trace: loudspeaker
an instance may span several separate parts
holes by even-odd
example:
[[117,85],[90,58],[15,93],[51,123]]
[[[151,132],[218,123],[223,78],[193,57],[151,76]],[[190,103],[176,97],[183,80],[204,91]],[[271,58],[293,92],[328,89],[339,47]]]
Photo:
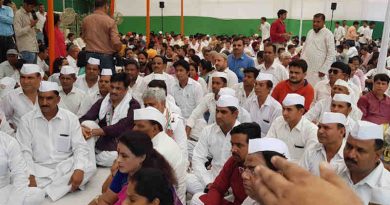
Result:
[[164,3],[166,2],[160,1],[159,4],[159,8],[164,8],[165,7]]
[[331,10],[336,10],[337,6],[337,3],[332,3],[331,6]]

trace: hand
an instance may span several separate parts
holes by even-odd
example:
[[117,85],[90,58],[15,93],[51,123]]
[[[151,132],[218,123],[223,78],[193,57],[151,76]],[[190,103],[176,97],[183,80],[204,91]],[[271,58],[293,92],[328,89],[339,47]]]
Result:
[[84,137],[86,140],[90,138],[92,136],[92,132],[91,134],[92,130],[91,129],[83,125],[81,125],[82,133]]
[[31,28],[35,26],[37,24],[38,20],[32,20],[34,19],[30,20],[30,24]]
[[321,177],[313,176],[307,171],[295,164],[287,161],[287,160],[280,157],[273,157],[271,160],[273,164],[282,174],[277,173],[264,166],[257,166],[255,170],[255,185],[257,188],[255,192],[257,200],[263,205],[310,205],[314,204],[319,205],[325,205],[329,204],[336,205],[349,205],[351,204],[362,205],[362,203],[358,197],[348,185],[325,163],[320,164],[320,173]]
[[100,128],[96,128],[98,129],[91,129],[91,136],[104,136],[105,134],[104,130]]
[[29,177],[29,185],[27,186],[32,187],[37,187],[37,182],[36,184],[35,176],[31,175]]
[[321,72],[318,72],[318,76],[321,78],[325,77],[325,74]]
[[187,125],[185,129],[186,131],[187,137],[189,138],[192,128],[188,126]]
[[83,181],[84,175],[84,171],[77,169],[76,169],[72,175],[68,183],[68,185],[71,185],[71,192],[72,192],[76,191],[79,187],[82,181]]
[[213,183],[209,183],[206,187],[208,189],[210,189]]

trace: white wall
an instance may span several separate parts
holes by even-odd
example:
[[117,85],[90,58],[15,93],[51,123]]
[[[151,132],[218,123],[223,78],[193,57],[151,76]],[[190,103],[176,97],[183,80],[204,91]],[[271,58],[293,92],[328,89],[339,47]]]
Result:
[[[281,8],[286,9],[289,13],[287,18],[299,19],[301,6],[300,0],[184,0],[184,16],[203,16],[227,19],[257,19],[263,16],[270,18],[276,18],[277,11]],[[303,9],[304,19],[311,19],[315,13],[324,13],[329,20],[331,17],[331,12],[330,7],[332,2],[338,2],[337,9],[334,13],[334,19],[361,20],[365,19],[369,20],[384,21],[387,2],[387,0],[304,0]],[[146,0],[116,0],[116,10],[127,16],[146,16]],[[180,0],[165,0],[164,16],[180,16]],[[161,15],[161,10],[159,7],[159,0],[150,0],[151,4],[151,16],[157,16]]]

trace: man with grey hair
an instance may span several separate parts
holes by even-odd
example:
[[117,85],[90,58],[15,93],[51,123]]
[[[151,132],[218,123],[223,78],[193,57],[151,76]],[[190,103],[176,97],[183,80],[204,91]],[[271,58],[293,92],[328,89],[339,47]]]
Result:
[[80,50],[77,45],[71,45],[70,47],[69,45],[68,51],[67,49],[68,55],[66,58],[69,64],[69,66],[70,66],[74,68],[76,72],[76,76],[77,76],[79,71],[79,67],[77,65],[77,57],[80,51]]
[[[235,84],[239,83],[238,82],[238,78],[236,74],[228,68],[228,60],[227,62],[228,57],[223,53],[217,53],[213,55],[213,59],[214,59],[215,63],[214,65],[216,69],[214,71],[210,72],[210,76],[215,72],[222,72],[227,74],[227,87],[233,88]],[[209,81],[208,86],[210,92],[211,90],[211,81]]]
[[282,52],[280,55],[280,61],[282,65],[286,68],[286,72],[288,72],[288,68],[289,64],[292,60],[292,56],[289,52],[285,51],[286,52]]
[[188,162],[187,139],[187,135],[186,135],[184,119],[178,114],[170,110],[166,106],[166,97],[164,89],[155,87],[156,88],[147,88],[145,92],[144,92],[142,96],[145,107],[151,106],[162,112],[166,119],[166,124],[164,129],[168,136],[172,137],[176,142],[180,148],[182,152],[184,158]]

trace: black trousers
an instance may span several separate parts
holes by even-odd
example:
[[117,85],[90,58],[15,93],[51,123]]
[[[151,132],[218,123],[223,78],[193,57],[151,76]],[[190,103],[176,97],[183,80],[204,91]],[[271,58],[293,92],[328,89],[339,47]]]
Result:
[[6,54],[7,50],[12,49],[16,49],[15,41],[14,40],[13,36],[0,36],[0,63],[6,60]]

